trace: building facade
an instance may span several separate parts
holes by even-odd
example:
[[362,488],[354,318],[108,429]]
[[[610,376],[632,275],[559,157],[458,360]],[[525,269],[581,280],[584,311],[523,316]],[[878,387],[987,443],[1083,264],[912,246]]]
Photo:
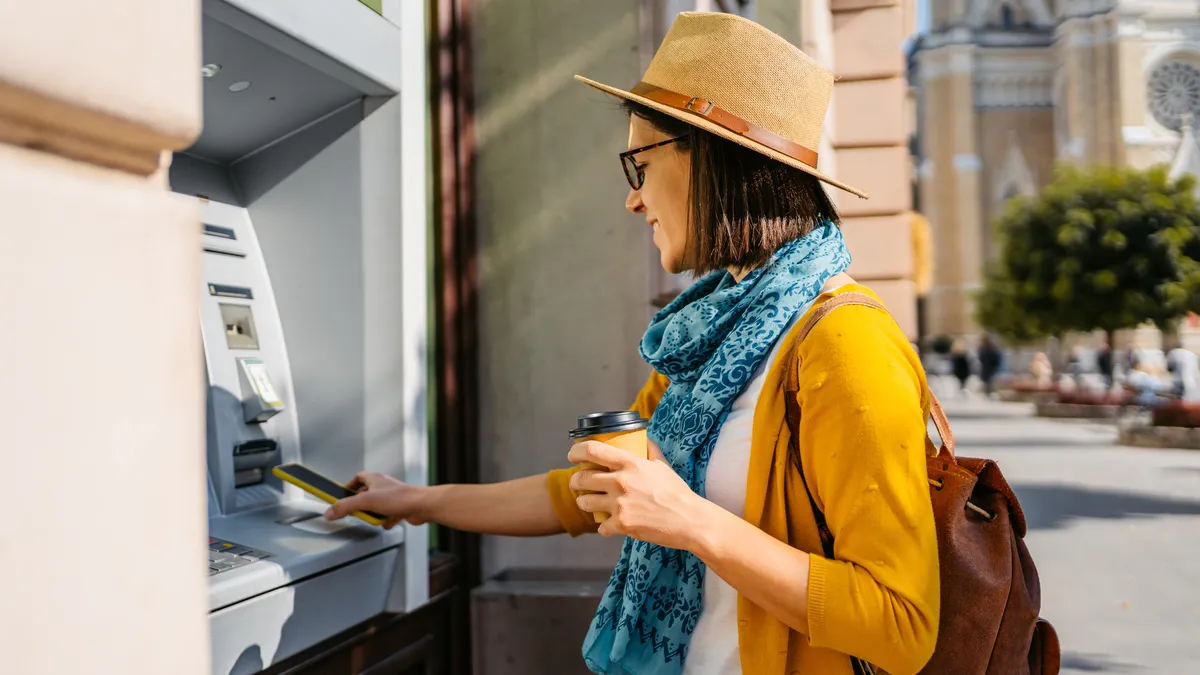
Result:
[[1010,197],[1032,194],[1052,179],[1054,163],[1120,164],[1143,168],[1172,161],[1180,145],[1183,116],[1200,111],[1200,11],[1186,2],[1137,3],[1113,1],[995,0],[950,0],[933,2],[930,32],[919,37],[910,52],[910,83],[920,111],[915,155],[919,208],[931,223],[934,254],[933,283],[927,301],[927,334],[967,335],[979,332],[973,317],[972,294],[980,288],[987,263],[997,254],[993,225]]

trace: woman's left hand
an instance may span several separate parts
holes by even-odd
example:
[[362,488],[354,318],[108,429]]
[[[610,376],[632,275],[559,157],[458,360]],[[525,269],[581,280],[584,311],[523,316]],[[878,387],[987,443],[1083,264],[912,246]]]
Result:
[[701,527],[712,504],[694,492],[665,460],[656,444],[649,443],[649,459],[644,459],[618,448],[595,441],[588,441],[573,446],[567,458],[572,462],[590,462],[606,467],[609,471],[584,469],[573,475],[569,486],[576,491],[593,491],[577,498],[578,505],[583,511],[609,513],[610,517],[600,526],[599,533],[604,536],[623,535],[671,548],[690,551],[702,534]]

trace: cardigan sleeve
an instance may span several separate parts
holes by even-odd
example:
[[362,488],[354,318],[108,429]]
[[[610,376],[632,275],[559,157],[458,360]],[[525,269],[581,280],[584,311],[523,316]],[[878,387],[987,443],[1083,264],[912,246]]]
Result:
[[[585,512],[578,508],[576,501],[579,494],[568,487],[571,476],[582,468],[580,464],[575,466],[551,471],[547,474],[547,488],[556,515],[568,534],[574,537],[584,534],[596,532],[599,527],[591,513]],[[637,411],[644,418],[650,418],[669,385],[667,378],[656,372],[652,372],[648,380],[638,394],[631,409]]]
[[834,560],[811,555],[808,598],[808,635],[812,644],[860,657],[894,675],[916,674],[931,657],[936,640],[940,608],[938,550],[925,461],[927,404],[924,373],[907,339],[887,314],[867,307],[849,306],[832,313],[816,326],[800,347],[800,446],[806,479],[834,537]]

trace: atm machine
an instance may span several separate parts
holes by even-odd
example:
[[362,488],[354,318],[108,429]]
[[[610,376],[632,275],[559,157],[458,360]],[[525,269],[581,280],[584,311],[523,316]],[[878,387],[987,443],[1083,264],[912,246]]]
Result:
[[327,505],[271,475],[273,466],[296,461],[342,483],[361,470],[379,470],[418,484],[425,479],[424,400],[424,234],[424,204],[412,204],[412,171],[424,172],[424,143],[416,153],[402,140],[415,121],[404,117],[396,64],[417,57],[423,69],[423,45],[403,47],[396,24],[355,0],[285,3],[262,0],[205,0],[203,23],[205,132],[194,146],[172,158],[171,190],[202,202],[200,316],[206,369],[209,601],[213,675],[247,675],[265,670],[382,614],[411,612],[428,600],[428,540],[424,529],[406,525],[387,531],[351,518],[331,524],[322,517]]
[[[253,672],[387,610],[397,575],[403,575],[404,528],[385,531],[352,518],[330,524],[323,517],[325,505],[271,475],[273,465],[305,461],[305,448],[299,430],[295,383],[292,379],[285,334],[261,250],[246,209],[210,202],[204,210],[203,241],[204,252],[201,325],[207,372],[207,457],[209,485],[209,551],[210,601],[214,673],[237,675]],[[335,479],[347,480],[360,468],[352,457]]]

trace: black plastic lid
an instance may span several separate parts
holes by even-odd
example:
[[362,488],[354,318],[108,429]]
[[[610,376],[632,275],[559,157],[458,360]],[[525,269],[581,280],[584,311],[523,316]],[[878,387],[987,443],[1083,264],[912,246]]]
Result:
[[647,428],[648,420],[641,418],[636,411],[621,411],[619,412],[606,412],[589,414],[578,418],[578,427],[572,430],[569,434],[571,438],[578,438],[625,431],[630,431]]

